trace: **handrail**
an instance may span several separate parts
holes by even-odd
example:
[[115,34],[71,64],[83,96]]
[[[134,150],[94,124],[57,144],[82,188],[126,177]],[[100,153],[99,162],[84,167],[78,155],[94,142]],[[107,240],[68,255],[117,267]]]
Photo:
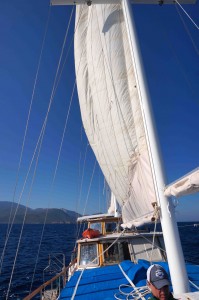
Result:
[[52,278],[44,283],[30,294],[24,298],[22,299],[25,300],[29,300],[31,299],[36,295],[42,291],[45,287],[49,285],[56,280],[56,279],[65,274],[66,276],[66,271],[73,265],[76,263],[76,259],[75,259],[66,267],[64,267],[64,269],[62,271]]

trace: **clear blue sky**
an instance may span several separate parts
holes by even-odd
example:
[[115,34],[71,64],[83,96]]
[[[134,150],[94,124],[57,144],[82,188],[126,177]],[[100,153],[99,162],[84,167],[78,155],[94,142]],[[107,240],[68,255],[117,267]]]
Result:
[[[182,21],[174,6],[145,6],[134,6],[135,19],[137,23],[144,63],[148,80],[154,111],[168,182],[172,181],[199,166],[199,46],[199,38],[198,31],[190,22],[187,17],[183,16],[186,27]],[[12,201],[15,185],[18,165],[28,112],[46,24],[49,11],[49,0],[10,0],[1,2],[0,17],[0,128],[0,201]],[[73,102],[54,187],[50,188],[59,148],[70,99],[72,87],[74,83],[73,47],[72,45],[68,60],[60,81],[51,110],[38,164],[37,172],[32,193],[28,205],[33,208],[50,206],[55,207],[61,207],[82,212],[87,195],[95,161],[90,148],[88,151],[83,181],[84,188],[80,191],[84,157],[87,143],[85,136],[82,131],[78,101],[76,93]],[[27,170],[38,138],[48,105],[54,78],[64,36],[71,11],[71,7],[51,7],[50,12],[49,25],[39,74],[33,104],[15,200],[18,202]],[[93,182],[88,199],[88,206],[85,212],[90,213],[101,211],[106,211],[106,192],[103,185],[103,177],[96,165]],[[199,195],[190,196],[180,199],[177,209],[179,219],[190,220],[199,220]],[[184,6],[199,26],[199,2],[194,6]],[[30,187],[30,177],[21,199],[21,204],[26,204]],[[67,44],[69,45],[72,37],[71,30]],[[79,198],[81,204],[77,204]]]

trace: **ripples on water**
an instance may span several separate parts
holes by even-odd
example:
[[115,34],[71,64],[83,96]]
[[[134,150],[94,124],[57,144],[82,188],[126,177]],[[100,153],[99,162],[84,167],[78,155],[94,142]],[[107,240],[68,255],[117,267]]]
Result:
[[179,230],[182,246],[185,259],[188,262],[199,265],[199,253],[198,249],[199,241],[199,226],[195,227],[194,224],[195,223],[179,223]]
[[[40,238],[43,226],[41,225],[25,225],[13,276],[9,297],[11,299],[21,299],[28,294],[31,284],[35,263],[40,241]],[[52,253],[64,253],[66,260],[66,264],[70,263],[71,253],[75,245],[76,237],[76,225],[70,224],[56,224],[52,225],[46,225],[41,245],[38,263],[35,273],[34,282],[32,289],[36,288],[43,282],[48,280],[50,278],[42,271],[48,266],[48,255]],[[15,256],[19,236],[21,228],[21,225],[14,225],[6,248],[2,271],[0,277],[0,300],[6,299],[6,295],[12,270],[13,263]],[[199,258],[198,245],[199,239],[199,227],[194,227],[192,223],[179,223],[179,228],[185,260],[199,264]],[[0,224],[0,253],[2,254],[6,234],[7,226]],[[51,277],[55,275],[52,273]]]
[[[10,289],[9,298],[17,299],[17,298],[21,299],[28,294],[30,288],[37,255],[39,247],[41,234],[43,225],[25,225],[20,246],[13,276],[12,284]],[[44,281],[46,281],[50,278],[42,271],[48,266],[48,255],[54,253],[64,253],[67,265],[70,261],[70,257],[76,241],[76,225],[70,224],[54,224],[52,225],[46,225],[40,249],[40,252],[34,280],[33,289],[37,288]],[[6,295],[9,283],[9,279],[11,274],[19,237],[21,229],[21,225],[14,225],[6,248],[4,261],[0,278],[0,300],[6,299]],[[2,254],[6,234],[7,226],[0,224],[0,253]],[[54,276],[55,274],[50,275]]]

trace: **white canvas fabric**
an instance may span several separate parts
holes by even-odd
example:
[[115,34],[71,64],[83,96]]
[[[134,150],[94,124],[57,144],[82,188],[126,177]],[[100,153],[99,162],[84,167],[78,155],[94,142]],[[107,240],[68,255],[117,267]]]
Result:
[[115,202],[114,198],[115,198],[113,194],[111,196],[110,206],[109,204],[108,213],[111,214],[115,214]]
[[198,192],[199,192],[199,169],[197,169],[183,177],[176,181],[172,184],[165,188],[164,195],[170,197],[168,196],[173,196],[178,197],[191,194]]
[[111,214],[112,214],[116,217],[117,215],[117,217],[121,216],[121,209],[117,200],[116,199],[114,194],[112,192],[111,194],[110,205],[108,209],[108,213]]
[[141,223],[144,223],[147,215],[150,216],[153,209],[152,203],[157,202],[155,194],[142,116],[129,46],[123,15],[120,5],[106,5],[78,6],[76,13],[75,54],[75,61],[78,93],[83,123],[88,139],[106,179],[122,210],[123,223],[133,225],[133,220],[139,219]]

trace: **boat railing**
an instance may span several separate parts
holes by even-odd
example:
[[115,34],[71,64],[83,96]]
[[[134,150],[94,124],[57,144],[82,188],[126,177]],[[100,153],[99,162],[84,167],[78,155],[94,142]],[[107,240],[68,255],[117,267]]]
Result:
[[[46,292],[45,288],[50,286],[50,289],[46,290],[48,291],[56,291],[55,300],[60,292],[61,288],[60,278],[61,279],[62,277],[62,285],[65,286],[67,278],[67,272],[69,269],[70,268],[75,265],[76,261],[76,259],[75,259],[66,267],[64,267],[62,271],[52,278],[44,283],[31,293],[22,300],[29,300],[38,295],[39,293],[40,295],[40,299],[45,299],[44,293]],[[53,285],[56,281],[56,284],[59,279],[59,283],[55,290],[53,290]],[[53,299],[52,297],[49,299]]]

